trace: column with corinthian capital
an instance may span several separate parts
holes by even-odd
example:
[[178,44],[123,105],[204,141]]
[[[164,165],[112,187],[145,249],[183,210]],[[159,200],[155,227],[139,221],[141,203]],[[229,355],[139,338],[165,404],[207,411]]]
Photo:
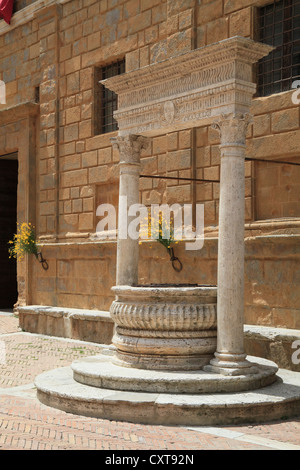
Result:
[[246,131],[251,118],[248,114],[231,113],[222,117],[212,126],[220,132],[221,143],[220,148],[221,152],[219,218],[218,267],[217,331],[217,349],[215,356],[205,370],[228,375],[242,375],[255,373],[256,369],[246,358],[244,347],[244,253],[245,173],[244,169],[245,161]]
[[116,284],[119,286],[123,285],[132,286],[138,282],[138,250],[139,252],[138,240],[132,239],[128,234],[128,226],[132,218],[128,215],[128,211],[131,205],[139,203],[139,187],[140,165],[140,159],[141,151],[148,146],[149,140],[142,136],[131,135],[119,136],[111,139],[113,146],[119,150],[120,160],[119,200],[118,229],[117,258],[117,273]]

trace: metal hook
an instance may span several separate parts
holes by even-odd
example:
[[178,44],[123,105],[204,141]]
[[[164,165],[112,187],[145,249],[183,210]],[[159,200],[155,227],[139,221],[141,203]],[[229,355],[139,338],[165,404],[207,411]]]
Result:
[[48,263],[43,257],[41,252],[38,252],[37,254],[37,258],[40,263],[41,263],[44,270],[48,270],[49,266]]
[[[170,257],[170,261],[172,262],[172,266],[175,271],[180,273],[183,267],[183,266],[179,258],[174,255],[174,249],[172,248],[168,248],[168,250]],[[177,266],[176,264],[177,262]]]

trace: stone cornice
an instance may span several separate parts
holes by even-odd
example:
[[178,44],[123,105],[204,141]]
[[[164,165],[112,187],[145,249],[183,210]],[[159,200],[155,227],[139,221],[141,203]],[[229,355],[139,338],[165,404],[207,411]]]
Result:
[[204,125],[211,123],[213,118],[224,113],[247,113],[257,86],[252,81],[252,65],[271,51],[272,47],[241,37],[234,37],[225,40],[155,64],[104,80],[100,82],[118,95],[118,109],[114,114],[119,126],[119,135],[134,134],[141,134],[152,136],[179,129]]
[[118,94],[121,94],[132,88],[155,85],[163,80],[182,78],[202,69],[207,69],[208,75],[214,65],[224,64],[230,61],[241,60],[246,64],[251,65],[269,53],[274,48],[264,44],[255,42],[246,38],[236,36],[180,55],[157,63],[134,70],[126,74],[126,80],[122,74],[102,81],[105,86]]
[[24,118],[33,117],[37,116],[40,111],[39,105],[33,102],[26,102],[18,105],[12,106],[7,108],[3,108],[0,104],[0,124],[4,125],[11,122],[15,122]]

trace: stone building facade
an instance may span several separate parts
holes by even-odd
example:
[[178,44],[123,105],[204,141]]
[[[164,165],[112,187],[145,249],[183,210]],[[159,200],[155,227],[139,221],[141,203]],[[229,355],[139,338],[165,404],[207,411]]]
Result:
[[[15,11],[10,26],[0,21],[0,79],[6,84],[6,104],[0,104],[0,160],[18,159],[17,220],[34,223],[49,269],[45,271],[33,256],[18,263],[18,308],[34,305],[44,307],[55,317],[64,309],[79,309],[93,317],[93,311],[108,312],[113,298],[111,287],[115,285],[116,269],[116,240],[98,240],[95,234],[98,221],[96,210],[101,203],[118,203],[119,154],[112,146],[111,138],[117,135],[109,120],[106,128],[101,127],[102,92],[98,81],[112,64],[119,64],[114,73],[129,72],[235,36],[242,36],[260,41],[262,8],[282,4],[285,12],[292,3],[295,15],[299,14],[299,1],[235,0],[29,0],[15,2]],[[295,91],[292,87],[300,72],[295,66],[283,90],[271,93],[257,93],[252,104],[253,123],[248,128],[245,182],[245,320],[247,324],[294,329],[300,329],[300,271],[299,267],[300,215],[300,169],[297,165],[277,164],[273,161],[300,162],[300,106],[293,98]],[[140,178],[140,201],[147,205],[157,203],[204,204],[205,226],[205,245],[200,251],[186,251],[183,244],[176,245],[176,253],[184,266],[180,273],[173,270],[166,250],[158,243],[142,243],[140,247],[140,283],[183,283],[216,284],[220,163],[219,136],[211,126],[180,130],[153,138],[150,147],[142,153],[142,174],[167,176],[175,179]],[[259,83],[259,65],[253,71],[253,81]],[[210,180],[206,182],[189,181],[189,178]],[[266,160],[254,163],[253,158]],[[299,31],[295,20],[296,38]]]

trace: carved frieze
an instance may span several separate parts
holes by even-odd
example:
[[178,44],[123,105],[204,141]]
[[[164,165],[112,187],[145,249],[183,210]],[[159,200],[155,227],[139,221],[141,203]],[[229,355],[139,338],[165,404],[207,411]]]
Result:
[[270,46],[255,42],[246,38],[234,37],[206,47],[127,73],[104,80],[103,85],[118,94],[118,110],[113,114],[118,122],[120,135],[132,134],[157,135],[173,130],[210,124],[216,117],[222,114],[237,113],[248,113],[256,86],[252,81],[252,65],[272,50]]

